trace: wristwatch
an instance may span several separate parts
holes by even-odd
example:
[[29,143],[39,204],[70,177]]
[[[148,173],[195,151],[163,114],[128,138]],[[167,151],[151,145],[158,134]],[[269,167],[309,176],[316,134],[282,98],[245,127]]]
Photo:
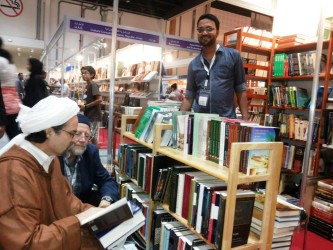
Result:
[[103,196],[101,200],[104,200],[108,202],[113,203],[113,199],[109,196]]
[[84,108],[87,109],[87,104],[86,105],[85,103]]

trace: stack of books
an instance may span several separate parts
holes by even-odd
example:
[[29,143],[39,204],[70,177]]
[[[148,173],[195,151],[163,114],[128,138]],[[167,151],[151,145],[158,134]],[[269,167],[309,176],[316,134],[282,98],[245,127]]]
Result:
[[[290,249],[291,241],[295,228],[299,225],[301,208],[282,200],[277,197],[277,204],[276,208],[274,228],[273,233],[273,237],[271,249],[277,250],[281,250]],[[258,235],[262,234],[261,233],[261,229],[263,213],[265,194],[257,193],[255,201],[251,226],[251,231]]]
[[284,48],[307,43],[314,41],[314,38],[305,35],[299,34],[291,34],[293,35],[281,36],[278,40],[278,48]]
[[313,232],[328,240],[333,241],[333,183],[333,179],[326,179],[318,181],[314,199],[312,202],[310,213],[310,217],[308,226],[308,230]]

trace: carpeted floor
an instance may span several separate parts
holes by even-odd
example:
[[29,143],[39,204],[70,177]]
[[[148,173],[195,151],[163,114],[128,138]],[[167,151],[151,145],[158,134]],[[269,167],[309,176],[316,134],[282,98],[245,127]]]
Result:
[[[333,242],[330,241],[323,238],[312,232],[308,231],[307,230],[306,237],[305,246],[304,250],[333,250]],[[292,243],[290,250],[303,250],[304,240],[304,231],[295,231],[293,238]]]

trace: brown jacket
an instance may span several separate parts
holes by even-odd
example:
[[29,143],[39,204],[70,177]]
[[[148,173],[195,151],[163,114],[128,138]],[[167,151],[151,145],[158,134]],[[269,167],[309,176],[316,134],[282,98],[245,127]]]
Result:
[[16,249],[60,249],[72,250],[83,249],[102,249],[100,243],[87,231],[81,229],[79,221],[74,215],[88,209],[90,205],[81,203],[81,201],[72,194],[71,189],[67,181],[62,175],[59,162],[57,158],[53,160],[47,173],[31,154],[18,146],[14,146],[0,158],[0,192],[1,196],[0,203],[0,248],[13,250]]

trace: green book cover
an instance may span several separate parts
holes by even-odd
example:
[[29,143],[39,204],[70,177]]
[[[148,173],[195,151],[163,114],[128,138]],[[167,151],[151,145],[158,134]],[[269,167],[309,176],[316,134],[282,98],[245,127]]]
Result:
[[150,106],[146,108],[144,113],[141,119],[135,132],[135,137],[140,139],[147,128],[150,120],[152,117],[153,111],[156,110],[160,110],[160,107]]
[[217,117],[220,115],[216,114],[195,113],[194,116],[193,140],[193,148],[192,155],[197,156],[201,158],[205,158],[206,154],[207,153],[203,152],[203,148],[205,152],[206,148],[207,132],[207,122],[212,118]]

